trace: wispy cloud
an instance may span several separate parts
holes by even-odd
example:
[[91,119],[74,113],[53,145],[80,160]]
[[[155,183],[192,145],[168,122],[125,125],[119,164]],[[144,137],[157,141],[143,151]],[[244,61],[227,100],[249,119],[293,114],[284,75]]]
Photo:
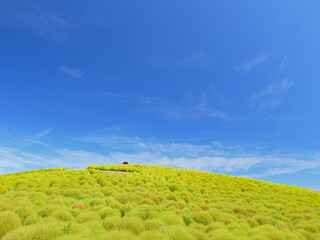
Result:
[[202,97],[199,99],[187,99],[178,103],[173,103],[165,101],[161,98],[153,97],[140,96],[138,99],[139,103],[143,105],[144,107],[143,111],[156,113],[161,114],[164,118],[174,120],[195,119],[193,120],[204,118],[208,118],[227,119],[227,115],[220,111],[215,109],[212,102],[209,101],[206,97]]
[[[90,164],[117,164],[127,161],[131,163],[158,165],[200,170],[257,178],[262,178],[268,176],[279,174],[292,174],[304,170],[320,168],[320,153],[285,152],[277,151],[270,151],[262,146],[234,144],[225,142],[209,142],[206,144],[202,144],[195,142],[160,140],[153,138],[145,138],[114,135],[107,135],[103,130],[100,134],[80,136],[73,139],[77,142],[82,142],[89,148],[93,143],[95,151],[92,151],[52,147],[51,149],[40,154],[39,151],[35,153],[30,150],[24,150],[14,147],[0,146],[0,159],[1,173],[7,173],[26,170],[43,168],[56,167],[81,168],[86,167]],[[45,135],[45,131],[43,133],[36,136]]]
[[249,102],[250,102],[255,106],[257,107],[258,111],[269,110],[271,110],[275,108],[280,106],[283,102],[285,98],[287,91],[293,86],[294,82],[287,78],[284,80],[272,83],[264,89],[250,97]]
[[[90,164],[107,164],[116,163],[112,158],[95,153],[84,151],[70,150],[61,148],[44,154],[35,153],[31,153],[17,148],[11,148],[0,146],[0,164],[1,168],[0,170],[0,174],[43,168],[61,167],[74,168],[81,168],[86,167]],[[121,161],[118,160],[117,163]]]
[[287,61],[288,57],[286,54],[282,59],[277,69],[278,72],[282,72],[286,69],[287,65]]
[[159,141],[155,139],[144,139],[137,137],[107,135],[105,136],[88,136],[77,138],[82,142],[99,144],[111,150],[111,152],[108,156],[114,161],[118,160],[139,163],[160,165],[217,172],[230,173],[235,173],[239,175],[254,177],[263,177],[277,174],[288,173],[293,173],[308,169],[315,169],[320,167],[320,155],[316,154],[286,153],[277,151],[276,154],[271,154],[267,151],[252,145],[235,145],[231,144],[214,142],[209,144],[200,144],[180,142]]
[[22,139],[22,141],[24,144],[24,146],[34,144],[44,144],[40,139],[46,136],[52,132],[53,130],[53,128],[49,128],[51,129],[47,129],[34,136],[29,137]]
[[122,95],[111,93],[105,93],[101,95],[115,98],[121,101],[121,102],[136,101],[140,107],[138,111],[143,112],[151,112],[162,115],[165,119],[176,120],[195,119],[193,120],[205,118],[228,119],[228,115],[216,109],[215,104],[215,99],[209,94],[204,93],[199,97],[195,96],[193,93],[189,93],[183,97],[180,101],[174,102],[170,102],[163,99],[159,97],[138,95]]
[[209,57],[205,52],[201,51],[197,51],[193,53],[184,57],[172,57],[158,56],[154,56],[150,57],[150,63],[154,65],[169,66],[183,66],[193,64],[204,64],[208,61]]
[[100,144],[114,150],[126,150],[147,151],[168,153],[175,154],[179,154],[184,153],[192,156],[196,156],[201,153],[205,153],[218,154],[218,149],[213,150],[210,146],[206,145],[195,145],[184,142],[179,141],[173,142],[160,142],[153,138],[144,139],[137,137],[130,137],[126,136],[112,135],[99,136],[86,136],[77,138],[78,141],[95,143]]
[[307,161],[302,159],[298,160],[294,159],[280,159],[282,160],[281,164],[276,164],[280,166],[275,166],[272,168],[269,167],[268,169],[259,173],[248,174],[242,175],[245,177],[256,178],[260,178],[281,174],[290,174],[299,172],[305,170],[314,169],[318,169],[320,166],[320,158],[316,158],[311,161]]
[[6,126],[6,132],[5,130],[6,136],[2,136],[0,140],[0,145],[4,145],[5,146],[14,144],[16,146],[20,148],[22,148],[30,146],[34,144],[38,144],[45,145],[45,143],[41,139],[48,135],[53,131],[53,128],[47,129],[44,130],[37,134],[33,135],[27,135],[19,133],[19,131],[10,127]]
[[50,9],[44,7],[39,1],[31,0],[12,0],[8,1],[0,1],[0,24],[7,26],[11,26],[21,28],[25,28],[31,30],[44,37],[50,39],[60,40],[65,38],[73,27],[73,25],[67,20]]
[[271,55],[271,54],[270,50],[267,50],[267,51],[260,55],[250,60],[247,60],[242,63],[243,64],[237,65],[235,66],[235,70],[238,71],[248,72],[252,70],[253,68],[269,59]]
[[25,170],[26,165],[39,166],[38,157],[34,156],[33,158],[31,154],[19,150],[19,149],[0,146],[0,165],[2,169],[3,173],[8,173],[14,171]]
[[84,77],[85,75],[85,73],[80,70],[71,68],[70,67],[65,65],[61,65],[60,68],[61,71],[70,76],[74,78],[75,78],[86,81],[88,80]]

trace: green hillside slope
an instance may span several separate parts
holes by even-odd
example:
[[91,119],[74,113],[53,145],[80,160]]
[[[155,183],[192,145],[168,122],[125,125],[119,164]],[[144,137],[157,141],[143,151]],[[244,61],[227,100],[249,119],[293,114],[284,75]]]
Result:
[[[212,239],[222,240],[245,239],[320,239],[320,192],[305,189],[244,178],[173,168],[142,165],[111,165],[107,166],[90,166],[85,170],[48,169],[10,174],[0,176],[0,240],[35,239],[42,240],[53,239],[110,239],[114,240],[141,239],[193,240]],[[126,171],[118,174],[110,171]]]

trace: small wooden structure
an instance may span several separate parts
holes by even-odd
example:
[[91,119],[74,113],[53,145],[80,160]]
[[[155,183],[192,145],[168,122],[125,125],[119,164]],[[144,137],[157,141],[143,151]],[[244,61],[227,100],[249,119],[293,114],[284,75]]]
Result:
[[123,164],[128,164],[128,162],[123,162]]

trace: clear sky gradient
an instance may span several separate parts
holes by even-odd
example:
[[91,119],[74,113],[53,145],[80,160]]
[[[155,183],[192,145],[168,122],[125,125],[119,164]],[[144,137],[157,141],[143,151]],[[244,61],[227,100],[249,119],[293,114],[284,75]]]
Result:
[[0,0],[0,174],[33,169],[55,167],[84,167],[89,164],[132,163],[152,164],[186,168],[254,178],[320,190],[320,112],[319,108],[320,72],[320,14],[320,1],[284,1],[213,1],[209,0],[197,1],[182,0],[172,1],[96,1],[70,0],[66,1]]

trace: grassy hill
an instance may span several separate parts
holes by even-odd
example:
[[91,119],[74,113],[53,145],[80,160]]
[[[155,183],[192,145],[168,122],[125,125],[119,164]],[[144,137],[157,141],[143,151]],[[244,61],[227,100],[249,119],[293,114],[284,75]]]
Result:
[[[0,240],[35,239],[71,239],[110,239],[114,240],[143,239],[193,240],[212,239],[220,240],[247,239],[320,239],[320,192],[313,191],[296,187],[225,175],[165,167],[141,165],[110,165],[106,166],[90,166],[85,170],[68,170],[63,168],[32,171],[10,174],[0,176]],[[124,171],[127,173],[113,173],[104,171]]]

